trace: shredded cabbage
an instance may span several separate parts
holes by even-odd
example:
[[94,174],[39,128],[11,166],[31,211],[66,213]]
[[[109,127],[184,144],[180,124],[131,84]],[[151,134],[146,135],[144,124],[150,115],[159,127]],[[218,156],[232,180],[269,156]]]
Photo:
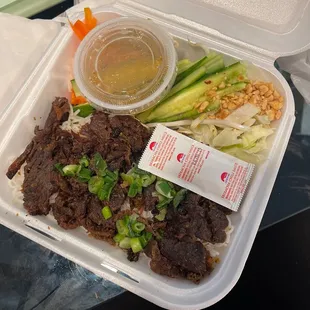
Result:
[[257,114],[260,112],[260,109],[254,105],[248,103],[246,104],[245,104],[234,111],[227,117],[226,116],[225,120],[233,122],[238,124],[242,124],[244,123],[255,116]]
[[[200,142],[211,146],[247,162],[257,164],[266,158],[264,152],[267,148],[267,138],[274,133],[274,129],[269,127],[270,122],[267,116],[259,116],[260,109],[251,104],[245,104],[234,111],[225,120],[213,119],[207,119],[208,115],[207,113],[202,114],[194,120],[185,120],[163,123],[163,125],[177,129],[178,132],[185,134]],[[158,123],[150,123],[147,127],[155,127]]]
[[235,145],[242,143],[242,139],[239,138],[240,136],[243,132],[242,131],[230,128],[225,128],[214,138],[212,142],[212,146],[218,148]]
[[248,149],[254,147],[259,139],[266,138],[274,133],[274,129],[268,128],[263,127],[263,125],[254,125],[256,126],[252,126],[250,131],[244,133],[241,138],[242,138],[242,144],[243,148]]

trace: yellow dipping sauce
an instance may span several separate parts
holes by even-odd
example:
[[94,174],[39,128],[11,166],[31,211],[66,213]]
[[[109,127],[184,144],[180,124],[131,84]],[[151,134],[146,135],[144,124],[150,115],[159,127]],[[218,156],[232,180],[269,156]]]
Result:
[[[135,111],[139,112],[158,102],[167,92],[171,87],[175,78],[176,55],[171,38],[156,27],[152,21],[135,18],[119,18],[101,25],[101,29],[95,33],[91,32],[82,42],[78,49],[75,61],[75,78],[81,91],[89,100],[102,107],[111,111],[123,113]],[[149,103],[146,98],[150,98]]]

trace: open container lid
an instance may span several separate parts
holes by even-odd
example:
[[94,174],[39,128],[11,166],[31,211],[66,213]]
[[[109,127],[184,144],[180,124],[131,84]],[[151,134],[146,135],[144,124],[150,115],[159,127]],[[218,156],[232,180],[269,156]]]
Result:
[[[230,42],[228,45],[239,46],[239,49],[251,51],[252,53],[264,55],[273,60],[281,56],[296,54],[310,48],[310,37],[307,32],[310,28],[310,0],[234,0],[230,1],[224,0],[148,0],[120,0],[116,1],[110,0],[92,0],[88,1],[83,1],[79,6],[80,9],[88,5],[94,7],[115,3],[125,4],[138,10],[147,11],[151,15],[159,16],[177,23],[182,22],[182,19],[186,19],[194,27],[226,43]],[[75,13],[74,8],[67,11],[69,16]],[[157,12],[163,13],[160,16]]]
[[219,36],[227,37],[229,40],[240,41],[248,45],[264,50],[265,54],[274,55],[274,58],[297,53],[310,48],[310,38],[309,34],[310,24],[310,0],[234,0],[229,1],[225,0],[159,0],[155,1],[151,0],[135,0],[137,2],[163,12],[188,19],[208,28],[213,31],[217,31]]

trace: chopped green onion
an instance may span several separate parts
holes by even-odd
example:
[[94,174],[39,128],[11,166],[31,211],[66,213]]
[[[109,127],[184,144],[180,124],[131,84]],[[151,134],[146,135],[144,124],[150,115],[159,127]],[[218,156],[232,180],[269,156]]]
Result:
[[91,170],[86,168],[82,167],[78,173],[77,174],[78,177],[81,182],[88,182],[91,178],[91,172],[92,174]]
[[119,247],[123,249],[127,249],[131,248],[131,239],[127,237],[126,237],[119,242]]
[[117,243],[119,243],[127,236],[118,233],[118,234],[114,236],[113,240]]
[[116,227],[119,234],[127,236],[129,232],[128,228],[124,221],[125,220],[118,220],[116,223]]
[[173,204],[174,208],[177,208],[178,206],[181,202],[185,198],[187,191],[186,189],[181,189],[181,190],[177,192],[173,200]]
[[157,181],[155,187],[157,192],[162,195],[168,198],[173,198],[172,193],[172,189],[167,181],[164,181],[160,180],[162,181]]
[[65,176],[75,176],[75,175],[78,171],[80,167],[79,165],[65,165],[67,166],[63,167],[63,172]]
[[100,153],[95,153],[93,158],[94,166],[95,171],[98,176],[105,176],[106,174],[107,164],[105,160],[103,160],[102,155],[101,157]]
[[[136,181],[136,179],[130,186],[128,192],[128,196],[132,198],[136,196],[140,190],[140,186],[139,185]],[[142,190],[142,187],[141,188]]]
[[106,177],[108,177],[113,181],[117,181],[118,179],[118,171],[113,172],[108,170],[107,168],[106,173]]
[[132,230],[137,233],[138,233],[142,232],[145,228],[145,225],[143,223],[139,222],[134,222],[136,223],[133,223],[131,227],[132,227]]
[[104,184],[99,190],[97,194],[99,199],[109,201],[111,193],[115,185],[115,183],[104,183]]
[[65,175],[63,171],[63,167],[65,166],[59,163],[56,163],[54,166],[60,173],[62,176],[66,176]]
[[148,232],[145,232],[144,235],[148,243],[152,238],[153,237],[152,233]]
[[101,211],[103,216],[106,220],[112,217],[112,212],[109,206],[105,206]]
[[152,175],[145,175],[141,176],[142,185],[143,187],[147,187],[151,185],[151,184],[155,182],[156,178],[156,176],[151,174]]
[[131,220],[131,218],[127,215],[126,214],[123,218],[123,221],[126,226],[129,225],[129,224]]
[[89,165],[89,159],[87,155],[84,155],[80,160],[79,162],[81,166],[88,167]]
[[142,251],[142,249],[143,249],[140,241],[139,238],[135,237],[137,238],[131,238],[130,241],[130,245],[133,252],[136,253]]
[[144,175],[151,174],[141,169],[139,169],[136,165],[130,170],[129,170],[127,174],[131,175],[132,174]]
[[134,182],[134,180],[133,176],[126,174],[122,173],[121,176],[122,179],[130,185]]
[[156,206],[157,209],[160,210],[163,208],[166,208],[168,205],[172,200],[172,198],[165,198],[165,199],[158,203]]
[[165,217],[167,213],[167,208],[163,208],[160,210],[160,213],[154,217],[159,221],[164,221]]
[[101,188],[102,188],[104,184],[104,180],[103,178],[98,176],[94,176],[93,178],[92,176],[88,183],[88,188],[89,192],[94,193],[92,194],[97,194]]
[[152,238],[153,237],[152,233],[148,232],[146,232],[141,236],[140,235],[139,239],[143,248],[145,247]]

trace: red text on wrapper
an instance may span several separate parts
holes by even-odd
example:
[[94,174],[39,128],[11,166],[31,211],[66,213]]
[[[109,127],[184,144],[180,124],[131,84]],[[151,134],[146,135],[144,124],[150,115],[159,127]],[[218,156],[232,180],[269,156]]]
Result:
[[254,169],[254,165],[243,161],[198,142],[166,127],[158,124],[139,163],[139,168],[150,172],[159,177],[163,178],[220,204],[232,210],[237,211]]

